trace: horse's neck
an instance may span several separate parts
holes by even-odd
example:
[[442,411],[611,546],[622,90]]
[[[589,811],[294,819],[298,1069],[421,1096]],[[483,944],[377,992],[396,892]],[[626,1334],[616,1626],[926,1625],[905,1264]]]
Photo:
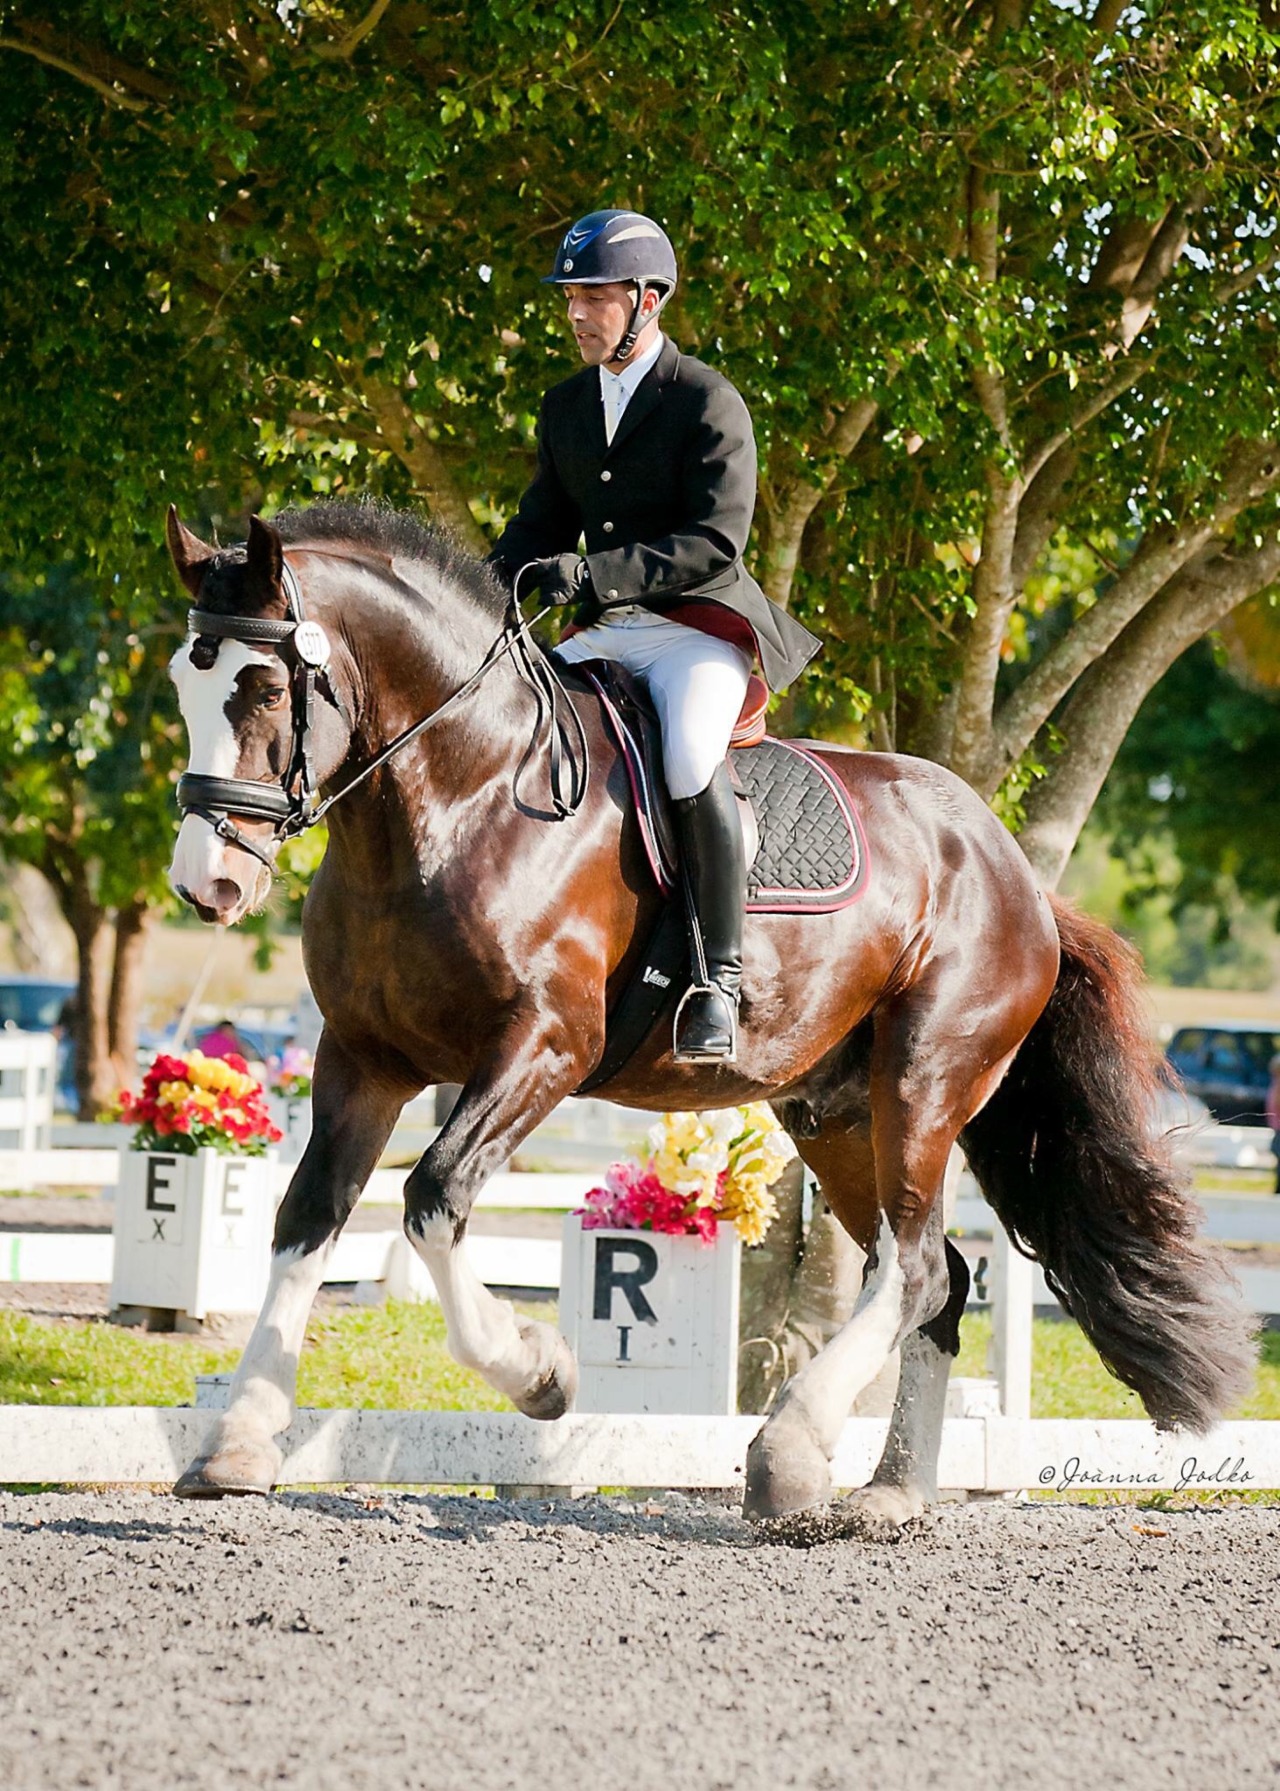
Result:
[[349,763],[332,780],[338,786],[424,718],[444,710],[439,720],[397,752],[377,774],[333,810],[334,837],[352,856],[417,864],[461,803],[473,806],[514,776],[520,753],[520,728],[527,709],[532,723],[532,704],[506,656],[497,662],[474,690],[446,708],[491,653],[501,631],[501,620],[441,581],[428,587],[425,578],[420,611],[397,577],[395,589],[377,590],[383,579],[377,572],[343,603],[343,627],[360,682],[355,703],[358,722]]

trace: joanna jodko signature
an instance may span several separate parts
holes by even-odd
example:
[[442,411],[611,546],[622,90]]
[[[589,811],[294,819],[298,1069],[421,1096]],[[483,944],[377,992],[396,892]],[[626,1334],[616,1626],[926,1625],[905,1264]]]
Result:
[[[1074,1455],[1059,1466],[1049,1463],[1038,1472],[1039,1485],[1059,1491],[1128,1487],[1164,1487],[1169,1485],[1168,1475],[1159,1472],[1135,1473],[1090,1468]],[[1194,1456],[1189,1456],[1181,1464],[1174,1485],[1174,1491],[1242,1487],[1253,1484],[1253,1475],[1245,1468],[1244,1458],[1225,1458],[1216,1466],[1203,1464]]]

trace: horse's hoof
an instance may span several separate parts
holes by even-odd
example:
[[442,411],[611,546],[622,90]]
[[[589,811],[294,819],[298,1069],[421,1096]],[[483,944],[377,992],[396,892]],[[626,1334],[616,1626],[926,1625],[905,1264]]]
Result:
[[539,1322],[530,1320],[520,1324],[521,1335],[531,1342],[536,1340],[532,1334],[535,1330],[549,1333],[553,1340],[549,1363],[529,1388],[514,1400],[518,1410],[528,1417],[542,1421],[552,1421],[565,1415],[571,1408],[578,1389],[579,1373],[576,1359],[566,1339]]
[[755,1523],[825,1508],[831,1496],[831,1475],[826,1456],[805,1422],[786,1412],[769,1421],[753,1440],[747,1455],[743,1516]]
[[841,1534],[879,1541],[896,1540],[907,1527],[920,1524],[928,1508],[924,1495],[917,1489],[873,1483],[851,1493],[833,1507],[833,1519]]
[[185,1499],[215,1499],[227,1496],[266,1496],[272,1491],[283,1459],[282,1452],[273,1444],[269,1446],[240,1443],[218,1448],[198,1456],[173,1486],[174,1496]]

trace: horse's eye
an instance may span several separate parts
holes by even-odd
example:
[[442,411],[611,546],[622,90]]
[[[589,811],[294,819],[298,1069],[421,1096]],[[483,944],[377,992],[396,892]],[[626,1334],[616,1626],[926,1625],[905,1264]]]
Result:
[[273,687],[264,691],[259,698],[260,705],[265,708],[272,709],[279,707],[284,700],[285,692],[281,687]]

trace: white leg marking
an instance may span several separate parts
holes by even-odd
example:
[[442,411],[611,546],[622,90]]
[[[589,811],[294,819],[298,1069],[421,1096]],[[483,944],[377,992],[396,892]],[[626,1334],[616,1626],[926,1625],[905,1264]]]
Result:
[[237,1441],[243,1434],[256,1439],[276,1436],[286,1430],[293,1419],[298,1362],[312,1305],[321,1284],[332,1245],[308,1252],[300,1247],[273,1255],[268,1289],[261,1312],[232,1381],[229,1407],[222,1420],[221,1435],[224,1442]]
[[455,1242],[452,1220],[443,1215],[425,1222],[421,1234],[410,1228],[410,1239],[433,1279],[445,1319],[449,1351],[460,1364],[474,1369],[506,1397],[516,1400],[527,1391],[538,1372],[538,1352],[521,1333],[512,1304],[493,1295],[474,1271],[467,1257],[465,1239]]
[[898,1340],[902,1319],[904,1284],[897,1243],[886,1217],[882,1217],[877,1244],[877,1265],[862,1291],[850,1319],[820,1353],[797,1374],[780,1397],[773,1417],[779,1421],[790,1408],[799,1408],[829,1459],[856,1397],[880,1371]]

